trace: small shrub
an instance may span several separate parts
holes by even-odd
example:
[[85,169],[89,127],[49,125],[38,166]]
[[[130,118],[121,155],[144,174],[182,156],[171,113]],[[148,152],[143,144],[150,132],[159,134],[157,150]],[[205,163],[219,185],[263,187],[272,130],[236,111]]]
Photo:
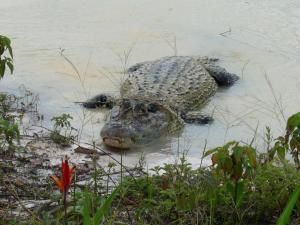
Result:
[[258,167],[255,178],[253,180],[252,187],[252,191],[249,192],[246,199],[247,204],[251,207],[247,215],[249,221],[254,219],[261,222],[265,221],[266,224],[275,223],[274,219],[278,218],[281,212],[287,203],[289,198],[292,193],[300,184],[300,175],[296,169],[293,165],[276,166],[271,163],[267,163],[269,164],[262,165]]
[[221,147],[216,148],[207,152],[204,156],[211,155],[213,156],[211,157],[213,166],[215,166],[215,171],[220,177],[220,174],[223,178],[228,191],[231,195],[237,207],[241,203],[244,193],[245,185],[245,181],[253,176],[257,165],[256,158],[256,150],[249,146],[242,146],[237,142],[230,142],[225,145]]
[[5,94],[1,94],[0,92],[0,118],[2,119],[6,119],[8,111],[9,111],[10,106],[7,100],[7,95]]
[[10,122],[12,121],[0,119],[0,146],[1,144],[0,150],[4,150],[7,146],[8,148],[8,150],[12,150],[14,147],[14,141],[19,141],[20,136],[20,132],[17,124]]
[[55,130],[50,133],[50,137],[53,142],[60,145],[64,147],[70,146],[71,140],[70,138],[65,136],[61,135],[59,131],[58,131]]
[[295,163],[298,167],[300,170],[300,162],[299,158],[300,150],[300,112],[289,117],[286,128],[285,142],[284,143],[289,146],[290,150],[290,152],[293,158]]
[[289,224],[294,207],[296,206],[298,201],[300,197],[300,186],[297,187],[297,188],[292,194],[284,210],[277,221],[277,225],[284,225]]
[[256,160],[256,150],[248,146],[243,146],[236,142],[230,142],[225,145],[209,151],[208,150],[206,155],[212,155],[212,160],[214,165],[209,169],[200,168],[193,170],[190,165],[183,157],[179,164],[167,164],[153,168],[154,175],[143,177],[137,179],[129,178],[123,183],[124,191],[119,197],[121,200],[121,205],[115,209],[115,214],[123,211],[128,207],[133,207],[132,216],[138,224],[211,224],[220,225],[226,224],[230,225],[243,224],[274,224],[287,202],[290,195],[300,183],[300,175],[293,165],[286,164],[277,164],[274,162],[259,164]]
[[61,145],[62,146],[69,146],[74,138],[72,135],[72,131],[74,130],[71,126],[71,122],[69,121],[73,119],[73,117],[68,114],[63,113],[61,116],[57,116],[52,118],[51,121],[55,122],[54,123],[54,128],[50,135],[50,138],[56,143]]
[[[183,156],[178,164],[165,164],[164,166],[154,168],[155,175],[143,177],[138,179],[128,178],[123,184],[124,193],[120,197],[122,206],[129,207],[129,206],[134,207],[133,217],[137,224],[204,224],[209,221],[209,202],[211,198],[207,195],[210,193],[216,188],[218,184],[209,170],[201,169],[193,170],[190,164],[189,164]],[[125,209],[121,207],[120,211]]]
[[[4,75],[7,67],[9,68],[11,73],[13,73],[14,68],[13,63],[13,52],[11,47],[11,43],[10,39],[5,36],[0,35],[0,79],[3,78]],[[8,55],[5,55],[6,52],[8,52]]]

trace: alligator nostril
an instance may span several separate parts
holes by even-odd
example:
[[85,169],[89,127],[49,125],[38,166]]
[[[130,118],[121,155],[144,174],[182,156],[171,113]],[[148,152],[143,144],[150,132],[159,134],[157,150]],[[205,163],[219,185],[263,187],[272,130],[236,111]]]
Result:
[[158,111],[159,109],[159,105],[155,103],[150,103],[148,106],[148,112],[150,112],[154,113]]

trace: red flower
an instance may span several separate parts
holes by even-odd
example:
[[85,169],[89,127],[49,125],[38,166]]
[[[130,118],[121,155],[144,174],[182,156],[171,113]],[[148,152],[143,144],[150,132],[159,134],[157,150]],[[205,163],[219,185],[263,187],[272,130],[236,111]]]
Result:
[[56,184],[61,191],[65,196],[66,198],[66,195],[71,185],[74,172],[75,168],[75,167],[70,168],[68,163],[68,159],[66,157],[63,161],[62,159],[61,172],[61,177],[60,179],[52,174],[51,178]]

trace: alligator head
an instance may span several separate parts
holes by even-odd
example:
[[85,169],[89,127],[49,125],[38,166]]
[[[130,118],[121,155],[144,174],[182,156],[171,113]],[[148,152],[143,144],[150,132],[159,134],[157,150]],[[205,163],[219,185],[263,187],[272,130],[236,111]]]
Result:
[[182,127],[182,121],[175,111],[161,103],[134,99],[123,99],[120,104],[113,107],[111,111],[109,119],[101,130],[101,136],[105,145],[116,148],[127,149],[140,144],[145,144],[150,142],[163,135],[174,132]]

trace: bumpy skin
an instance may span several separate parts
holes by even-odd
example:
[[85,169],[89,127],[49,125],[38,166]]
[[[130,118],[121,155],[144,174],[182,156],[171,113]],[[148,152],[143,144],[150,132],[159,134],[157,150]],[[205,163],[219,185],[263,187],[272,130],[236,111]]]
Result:
[[141,100],[132,98],[130,99],[123,99],[123,101],[112,109],[110,119],[101,130],[101,135],[105,144],[112,147],[126,149],[136,145],[144,144],[148,143],[165,134],[171,133],[181,128],[183,124],[183,122],[179,116],[170,108],[157,102],[153,102],[148,99]]
[[203,57],[193,57],[175,56],[173,57],[165,57],[158,60],[141,63],[134,65],[128,70],[129,76],[122,86],[121,91],[122,101],[112,109],[110,120],[105,125],[101,132],[102,139],[106,145],[118,148],[130,148],[137,144],[144,144],[161,136],[179,129],[183,123],[180,114],[187,115],[187,112],[197,109],[204,105],[211,96],[215,94],[218,85],[229,86],[235,82],[238,78],[236,75],[228,73],[226,70],[216,65],[216,60]]

